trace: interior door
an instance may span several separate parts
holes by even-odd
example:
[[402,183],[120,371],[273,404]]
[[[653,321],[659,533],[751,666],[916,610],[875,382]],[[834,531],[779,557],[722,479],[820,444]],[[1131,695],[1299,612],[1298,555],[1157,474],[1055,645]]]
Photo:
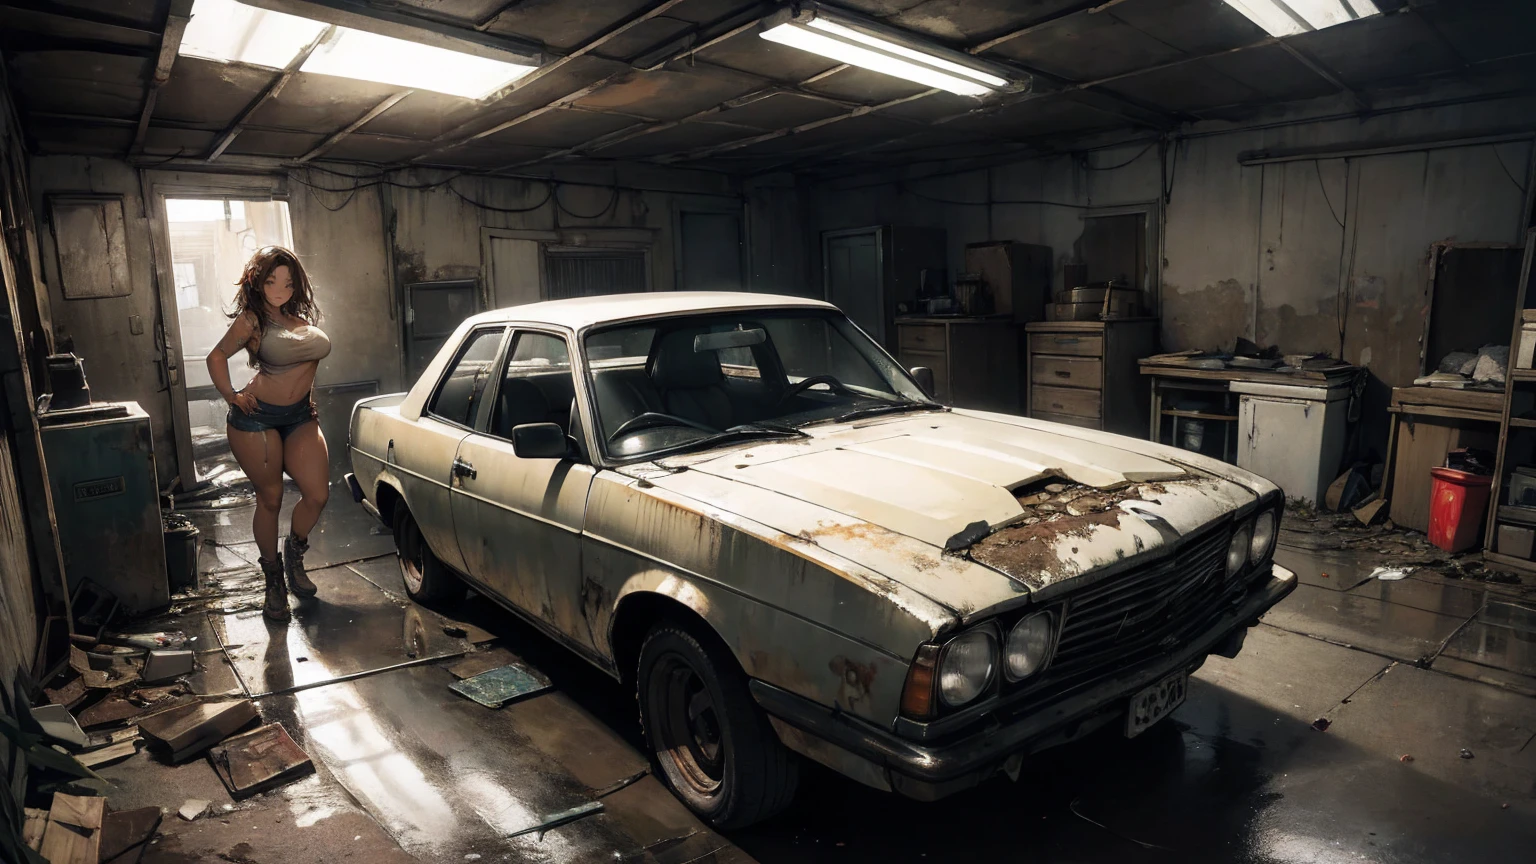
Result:
[[713,212],[682,212],[680,216],[681,238],[681,275],[678,286],[680,290],[717,291],[739,291],[743,289],[742,235],[740,214],[735,213]]
[[577,641],[591,644],[581,613],[580,548],[587,495],[595,470],[578,459],[523,459],[514,454],[512,429],[525,423],[556,422],[568,431],[575,388],[566,343],[559,335],[523,330],[514,334],[486,419],[459,444],[450,499],[459,548],[469,575],[501,598]]
[[886,343],[884,299],[880,276],[878,232],[871,231],[850,235],[827,235],[824,245],[825,299],[838,307],[865,332],[882,345]]
[[477,279],[411,283],[406,286],[406,341],[407,371],[409,382],[413,383],[435,356],[447,339],[465,319],[479,311]]

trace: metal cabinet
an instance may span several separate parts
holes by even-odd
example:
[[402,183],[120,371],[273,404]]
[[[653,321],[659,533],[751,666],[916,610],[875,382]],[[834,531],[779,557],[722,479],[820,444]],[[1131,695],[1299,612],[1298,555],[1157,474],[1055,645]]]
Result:
[[1234,381],[1229,389],[1239,395],[1238,465],[1278,484],[1287,496],[1321,502],[1330,484],[1336,477],[1345,444],[1350,387],[1314,387]]
[[1020,410],[1019,351],[1019,329],[1010,317],[916,317],[897,319],[898,341],[898,359],[907,368],[926,366],[933,371],[935,390],[933,397],[941,403],[957,407],[1017,414]]

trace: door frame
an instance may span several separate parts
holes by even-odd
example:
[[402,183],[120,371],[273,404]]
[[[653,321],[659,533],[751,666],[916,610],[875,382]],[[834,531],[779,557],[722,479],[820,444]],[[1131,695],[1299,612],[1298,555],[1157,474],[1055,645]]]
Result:
[[748,224],[748,210],[744,202],[727,203],[714,199],[698,199],[685,197],[681,200],[674,199],[671,208],[671,215],[673,266],[673,290],[683,290],[684,233],[683,229],[684,217],[689,214],[704,215],[730,215],[736,217],[738,226],[738,241],[740,253],[738,257],[738,280],[741,291],[750,291],[749,278],[751,270]]
[[[252,201],[288,201],[287,177],[283,175],[229,175],[145,170],[139,173],[149,219],[155,289],[159,310],[157,325],[172,407],[177,473],[183,492],[199,487],[190,434],[190,420],[184,373],[180,326],[165,204],[165,198],[234,199]],[[290,211],[290,231],[294,228]]]

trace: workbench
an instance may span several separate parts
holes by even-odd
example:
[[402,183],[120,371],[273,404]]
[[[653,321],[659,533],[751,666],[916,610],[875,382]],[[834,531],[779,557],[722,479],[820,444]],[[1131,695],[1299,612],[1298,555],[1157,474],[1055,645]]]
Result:
[[1496,447],[1503,409],[1504,393],[1500,390],[1475,390],[1412,386],[1393,388],[1388,409],[1391,419],[1382,493],[1382,497],[1390,501],[1390,517],[1397,526],[1427,532],[1430,503],[1430,468],[1443,466],[1446,454],[1451,450],[1466,447],[1476,447],[1493,451]]
[[[1288,372],[1234,367],[1210,369],[1179,362],[1177,357],[1143,358],[1139,363],[1141,374],[1152,378],[1150,436],[1153,442],[1182,444],[1176,439],[1164,442],[1165,417],[1176,434],[1181,419],[1199,420],[1220,426],[1221,449],[1218,457],[1265,477],[1279,485],[1288,497],[1319,501],[1336,475],[1343,453],[1350,403],[1359,368],[1348,364]],[[1220,406],[1210,411],[1166,407],[1171,393],[1192,391],[1215,395]],[[1216,430],[1207,428],[1203,437],[1211,441]],[[1210,450],[1202,441],[1201,453]]]

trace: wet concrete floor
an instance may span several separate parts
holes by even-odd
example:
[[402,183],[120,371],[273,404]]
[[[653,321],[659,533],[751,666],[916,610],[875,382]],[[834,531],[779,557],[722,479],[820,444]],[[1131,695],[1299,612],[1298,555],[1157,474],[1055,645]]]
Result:
[[[256,695],[265,718],[281,720],[316,762],[317,775],[244,802],[231,802],[204,761],[169,768],[143,754],[105,770],[121,787],[109,796],[114,807],[178,806],[184,797],[205,797],[229,808],[191,825],[170,817],[146,861],[599,861],[1130,861],[1425,862],[1530,860],[1536,832],[1536,589],[1445,578],[1423,570],[1395,583],[1366,578],[1377,564],[1369,552],[1318,551],[1283,542],[1279,557],[1304,583],[1254,631],[1237,660],[1210,659],[1195,677],[1186,703],[1165,723],[1131,741],[1110,730],[1035,758],[1015,783],[1001,778],[944,801],[924,805],[874,791],[809,765],[794,806],[768,823],[722,835],[697,822],[646,770],[632,694],[505,612],[474,596],[431,610],[406,601],[388,536],[342,494],[336,494],[312,543],[310,563],[321,596],[297,608],[290,626],[268,626],[260,616],[248,507],[193,512],[204,533],[205,599],[187,598],[174,620],[220,651],[205,654],[198,690]],[[449,692],[454,663],[504,650],[547,673],[556,688],[495,711]],[[544,832],[518,834],[555,813],[601,799],[603,812]]]

